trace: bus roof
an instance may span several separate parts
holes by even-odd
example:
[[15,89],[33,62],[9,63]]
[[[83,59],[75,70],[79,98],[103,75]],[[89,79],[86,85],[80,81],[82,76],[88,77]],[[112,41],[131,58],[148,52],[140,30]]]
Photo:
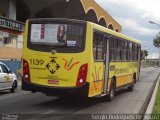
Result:
[[114,35],[121,38],[126,39],[133,42],[141,44],[140,43],[140,41],[136,39],[123,34],[115,31],[113,30],[111,30],[107,28],[92,22],[81,20],[74,19],[62,18],[37,18],[35,19],[29,19],[29,21],[36,22],[40,22],[44,21],[48,22],[55,21],[59,21],[63,22],[63,21],[67,22],[71,22],[84,24],[88,23],[92,25],[94,28],[95,29],[102,31],[109,34]]
[[140,44],[140,40],[138,40],[134,38],[128,36],[124,34],[117,32],[113,30],[111,30],[107,28],[97,24],[90,22],[89,22],[93,27],[94,29],[102,31],[109,34],[113,35],[117,37],[119,37],[123,39],[127,39],[126,40],[134,42]]
[[75,19],[61,18],[36,18],[34,19],[28,19],[28,21],[34,22],[38,22],[36,23],[41,22],[51,22],[55,21],[64,22],[70,22],[77,23],[86,24],[87,22],[87,21]]

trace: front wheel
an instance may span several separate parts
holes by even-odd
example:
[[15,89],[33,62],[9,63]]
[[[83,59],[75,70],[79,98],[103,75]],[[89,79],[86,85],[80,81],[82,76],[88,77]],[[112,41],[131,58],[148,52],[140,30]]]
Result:
[[12,87],[10,91],[13,93],[14,92],[16,92],[18,84],[17,85],[17,81],[14,81],[12,85]]

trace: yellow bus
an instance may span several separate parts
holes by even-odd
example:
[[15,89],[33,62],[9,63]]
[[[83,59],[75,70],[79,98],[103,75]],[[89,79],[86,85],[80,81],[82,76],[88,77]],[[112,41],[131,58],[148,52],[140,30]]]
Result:
[[64,19],[41,18],[37,19],[31,19],[26,22],[25,34],[24,39],[23,62],[23,66],[22,89],[25,90],[35,92],[41,92],[47,95],[60,96],[65,95],[69,96],[74,95],[81,95],[89,97],[100,96],[107,96],[111,101],[114,97],[116,91],[126,88],[133,91],[134,85],[139,78],[140,68],[140,50],[141,48],[140,41],[127,36],[91,22],[78,20],[68,19]]

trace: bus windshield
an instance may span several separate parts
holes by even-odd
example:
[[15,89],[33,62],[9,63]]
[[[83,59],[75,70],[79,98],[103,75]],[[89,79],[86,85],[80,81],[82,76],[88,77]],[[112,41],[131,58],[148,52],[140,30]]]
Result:
[[34,49],[37,45],[39,47],[41,45],[54,48],[57,49],[63,49],[61,48],[68,49],[81,49],[82,47],[84,33],[84,27],[80,25],[62,24],[37,24],[33,23],[35,24],[31,24],[30,29],[30,39],[29,43],[33,46],[34,44]]

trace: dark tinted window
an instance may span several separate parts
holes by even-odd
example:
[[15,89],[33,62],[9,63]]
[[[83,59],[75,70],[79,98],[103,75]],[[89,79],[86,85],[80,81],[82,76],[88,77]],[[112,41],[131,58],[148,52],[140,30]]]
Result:
[[131,61],[138,60],[138,44],[134,43],[130,41],[127,41],[124,39],[116,37],[112,37],[111,39],[110,37],[110,53],[109,51],[110,56],[110,60],[113,61]]
[[46,20],[40,21],[33,20],[29,21],[28,33],[28,40],[27,47],[30,49],[37,51],[48,52],[52,52],[50,51],[55,50],[60,53],[74,53],[83,51],[85,47],[85,38],[86,28],[86,24],[85,22],[73,21],[64,21],[60,20],[54,21],[48,21]]
[[2,69],[3,73],[8,73],[8,69],[3,65],[0,65]]
[[95,32],[94,31],[93,38],[93,52],[94,60],[103,60],[103,34],[102,34]]

